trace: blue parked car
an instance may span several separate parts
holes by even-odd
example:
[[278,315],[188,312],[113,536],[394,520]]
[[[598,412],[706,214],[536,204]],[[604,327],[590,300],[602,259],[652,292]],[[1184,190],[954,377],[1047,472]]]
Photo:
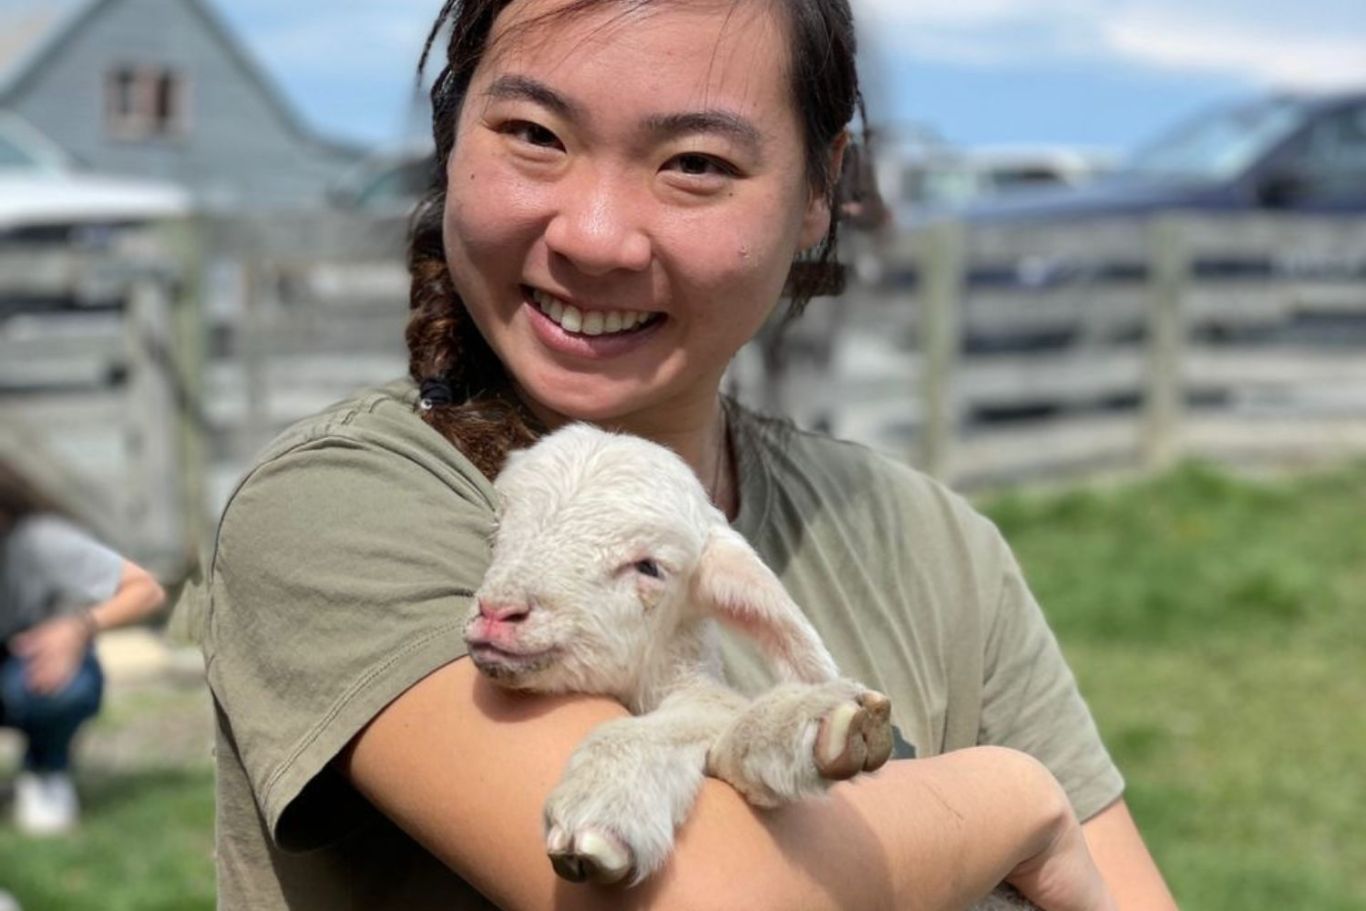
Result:
[[1325,95],[1276,95],[1202,114],[1143,149],[1113,173],[1076,189],[1038,192],[986,202],[968,209],[964,216],[971,222],[1059,220],[1147,214],[1167,210],[1191,210],[1208,212],[1260,210],[1311,213],[1366,213],[1366,92]]
[[[1209,111],[1151,143],[1114,170],[1078,187],[1042,190],[982,201],[957,214],[972,227],[999,227],[1041,239],[1038,250],[970,263],[964,280],[971,291],[1022,291],[1016,313],[1033,312],[1027,294],[1068,287],[1099,292],[1146,282],[1150,271],[1141,257],[1111,261],[1047,247],[1047,232],[1031,233],[1030,228],[1130,222],[1138,224],[1162,212],[1186,212],[1208,215],[1288,214],[1366,217],[1366,91],[1328,95],[1278,94]],[[1312,279],[1366,281],[1366,255],[1333,253],[1309,260],[1250,251],[1197,258],[1189,266],[1202,283]],[[1040,317],[1036,323],[1016,318],[998,325],[964,325],[964,346],[967,351],[1047,351],[1073,345],[1082,329],[1078,321]],[[889,283],[911,288],[920,280],[915,262],[897,262],[888,271]],[[1199,331],[1229,337],[1254,331],[1246,327],[1210,324]],[[1125,331],[1138,335],[1144,328],[1137,323]]]

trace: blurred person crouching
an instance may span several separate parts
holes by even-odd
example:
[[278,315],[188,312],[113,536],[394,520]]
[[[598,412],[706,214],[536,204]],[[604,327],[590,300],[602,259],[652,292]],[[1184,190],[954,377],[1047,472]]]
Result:
[[14,786],[15,825],[32,836],[54,834],[70,830],[78,820],[78,802],[70,774],[72,741],[79,727],[99,712],[103,689],[103,674],[92,647],[99,632],[137,622],[155,613],[165,602],[165,591],[151,574],[94,539],[10,466],[0,460],[0,726],[18,729],[27,740],[23,766]]

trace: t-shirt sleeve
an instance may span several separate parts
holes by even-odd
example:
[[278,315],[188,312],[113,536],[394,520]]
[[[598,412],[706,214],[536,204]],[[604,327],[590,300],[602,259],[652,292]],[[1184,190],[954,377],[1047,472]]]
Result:
[[1087,820],[1121,796],[1125,784],[1102,741],[1093,718],[1041,610],[1026,583],[1017,561],[1006,549],[1002,583],[994,616],[989,617],[985,655],[981,742],[1015,748],[1036,757],[1052,771],[1066,791],[1080,819]]
[[54,516],[44,516],[23,525],[22,551],[31,575],[39,580],[45,605],[55,614],[92,605],[107,600],[115,594],[122,574],[123,558],[72,523]]
[[328,764],[360,729],[391,701],[435,669],[465,654],[460,631],[468,605],[487,565],[493,506],[474,484],[386,446],[344,437],[326,437],[286,452],[260,465],[232,498],[222,521],[209,580],[209,615],[205,647],[209,684],[227,722],[262,814],[276,843],[287,850],[307,850],[341,837],[371,810]]

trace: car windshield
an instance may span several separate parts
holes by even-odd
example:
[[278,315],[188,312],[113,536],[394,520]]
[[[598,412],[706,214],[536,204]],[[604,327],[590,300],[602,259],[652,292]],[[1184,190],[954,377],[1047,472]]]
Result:
[[1169,134],[1138,152],[1128,161],[1125,171],[1145,178],[1169,180],[1224,180],[1239,174],[1269,149],[1286,137],[1303,122],[1307,112],[1304,104],[1296,99],[1282,98],[1237,108],[1201,118]]

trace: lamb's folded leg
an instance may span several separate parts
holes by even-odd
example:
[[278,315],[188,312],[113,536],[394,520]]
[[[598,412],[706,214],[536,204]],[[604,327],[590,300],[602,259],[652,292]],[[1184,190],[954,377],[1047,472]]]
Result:
[[744,707],[744,698],[718,684],[699,684],[671,695],[652,713],[615,720],[599,726],[576,748],[557,787],[550,793],[545,806],[546,850],[558,875],[573,881],[591,880],[602,883],[642,880],[664,865],[673,847],[675,831],[690,812],[702,781],[708,748]]
[[720,736],[707,755],[707,773],[730,783],[753,805],[771,806],[824,792],[831,782],[879,768],[890,756],[892,745],[889,699],[850,681],[837,680],[818,684],[786,683],[756,698]]

